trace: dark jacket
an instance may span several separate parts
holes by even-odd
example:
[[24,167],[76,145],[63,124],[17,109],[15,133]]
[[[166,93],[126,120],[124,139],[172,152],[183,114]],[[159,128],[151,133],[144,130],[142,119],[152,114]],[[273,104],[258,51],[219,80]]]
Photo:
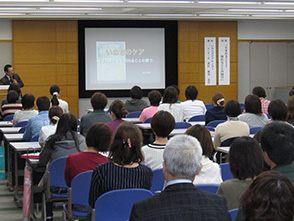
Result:
[[143,100],[139,99],[130,99],[132,100],[127,100],[125,104],[125,106],[129,113],[132,112],[137,111],[141,111],[145,108],[147,107],[147,103]]
[[219,120],[227,120],[227,117],[224,111],[224,107],[216,106],[206,111],[205,118],[205,125],[207,125],[210,121]]
[[[23,88],[24,84],[18,74],[14,73],[16,74],[13,74],[12,78],[16,80],[18,83],[21,88],[22,86]],[[6,75],[0,79],[0,85],[9,85],[13,82],[10,82],[8,78],[7,79]]]

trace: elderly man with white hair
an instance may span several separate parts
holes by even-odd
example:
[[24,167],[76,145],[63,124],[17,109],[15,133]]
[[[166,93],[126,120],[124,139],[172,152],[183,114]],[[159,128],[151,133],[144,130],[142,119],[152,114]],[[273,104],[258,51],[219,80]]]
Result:
[[215,194],[212,194],[195,188],[192,182],[201,169],[201,163],[202,149],[200,144],[196,138],[188,135],[179,135],[170,139],[166,146],[163,156],[164,160],[163,165],[163,170],[166,182],[167,182],[165,190],[159,194],[134,204],[130,218],[130,221],[138,220],[142,221],[153,220],[175,221],[204,220],[216,220],[220,221],[227,220],[231,220],[230,216],[227,209],[225,199]]

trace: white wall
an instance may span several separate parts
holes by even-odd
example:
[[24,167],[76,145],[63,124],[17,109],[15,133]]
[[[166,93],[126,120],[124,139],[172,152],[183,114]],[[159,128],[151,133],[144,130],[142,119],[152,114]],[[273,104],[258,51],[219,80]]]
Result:
[[0,40],[12,40],[12,21],[10,20],[0,20]]

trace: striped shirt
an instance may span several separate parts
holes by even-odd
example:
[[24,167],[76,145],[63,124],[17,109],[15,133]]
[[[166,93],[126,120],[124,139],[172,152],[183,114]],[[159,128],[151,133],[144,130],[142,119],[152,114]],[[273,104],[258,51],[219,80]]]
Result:
[[139,188],[150,189],[153,175],[152,170],[148,167],[141,164],[137,167],[133,168],[129,168],[118,166],[111,162],[107,162],[109,163],[104,163],[97,166],[93,171],[90,190],[89,195],[89,205],[94,209],[95,203],[99,196],[106,192],[113,190],[121,189],[134,188]]

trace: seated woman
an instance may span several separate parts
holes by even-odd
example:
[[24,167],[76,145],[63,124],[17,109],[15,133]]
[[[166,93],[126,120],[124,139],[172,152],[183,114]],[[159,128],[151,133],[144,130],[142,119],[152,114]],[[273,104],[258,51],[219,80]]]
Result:
[[14,126],[18,123],[23,121],[27,121],[32,117],[38,115],[38,111],[33,109],[35,101],[35,96],[32,94],[25,94],[21,100],[22,108],[22,110],[19,110],[14,113],[13,122],[13,126]]
[[57,126],[55,134],[51,135],[47,140],[44,147],[39,156],[39,162],[42,164],[46,164],[50,161],[51,162],[56,159],[63,156],[67,156],[74,153],[86,150],[87,147],[85,142],[85,138],[81,135],[77,133],[77,119],[72,113],[68,113],[61,116]]
[[67,113],[69,112],[68,103],[65,101],[57,97],[61,96],[60,95],[60,87],[57,85],[52,85],[50,88],[50,94],[52,95],[51,104],[53,106],[60,106],[62,108],[63,112],[63,113]]
[[49,116],[50,124],[42,127],[40,132],[38,141],[41,147],[43,147],[45,143],[45,142],[49,136],[55,133],[56,131],[57,124],[59,120],[63,113],[63,110],[58,106],[52,106],[49,111]]
[[228,139],[243,136],[249,136],[250,131],[248,125],[245,123],[240,121],[237,117],[241,112],[241,108],[239,103],[237,101],[231,100],[225,106],[224,110],[227,116],[227,121],[218,125],[217,126],[215,130],[214,141],[214,146],[215,148],[219,147],[222,142],[228,140]]
[[211,135],[208,129],[204,126],[202,126],[198,124],[197,124],[187,129],[186,134],[194,137],[197,138],[201,145],[203,151],[201,161],[202,167],[199,174],[197,175],[196,176],[193,182],[195,184],[219,184],[223,182],[221,172],[220,166],[216,163],[209,159],[211,157],[213,150],[213,145]]
[[210,122],[216,120],[227,120],[227,117],[224,111],[224,107],[225,101],[224,95],[221,93],[215,93],[212,98],[212,102],[213,108],[210,109],[206,111],[205,118],[205,125],[206,125]]
[[162,104],[159,105],[158,110],[159,111],[164,110],[162,111],[167,111],[171,113],[175,119],[176,122],[180,122],[184,121],[183,109],[181,105],[182,104],[177,103],[178,99],[178,93],[176,89],[172,86],[170,86],[166,88],[163,94],[163,99]]
[[111,122],[106,123],[111,129],[113,133],[114,135],[115,133],[117,128],[120,124],[124,122],[124,120],[122,120],[128,113],[128,112],[125,107],[124,103],[120,100],[116,100],[112,102],[109,108],[110,116],[112,120]]
[[155,140],[153,143],[146,145],[142,147],[142,151],[144,156],[144,159],[143,164],[149,167],[153,170],[158,169],[163,167],[163,155],[164,149],[168,141],[168,137],[171,132],[175,127],[175,122],[174,118],[169,112],[165,111],[158,111],[153,117],[151,121],[151,126],[152,130],[155,135]]
[[250,128],[253,127],[262,127],[269,123],[269,120],[266,114],[262,113],[261,104],[260,100],[259,99],[256,95],[251,95],[250,93],[245,99],[245,112],[238,116],[239,120],[244,122],[247,123]]
[[263,172],[263,153],[261,148],[256,140],[252,138],[248,137],[242,137],[235,139],[230,148],[229,155],[229,159],[230,169],[234,177],[234,179],[224,181],[220,186],[217,193],[222,195],[226,198],[227,204],[229,210],[239,207],[240,199],[243,192],[248,186],[256,176]]
[[89,205],[94,208],[96,199],[106,192],[113,190],[129,188],[141,188],[150,189],[153,174],[151,169],[141,163],[144,159],[141,151],[142,143],[142,136],[141,132],[137,126],[128,122],[123,122],[118,128],[111,146],[109,156],[110,162],[98,165],[93,171],[89,195]]
[[289,124],[294,125],[294,96],[290,96],[289,100],[288,98],[287,107],[287,118],[286,118],[288,123],[291,123]]
[[1,116],[3,120],[6,116],[14,114],[16,111],[21,110],[22,110],[22,104],[20,103],[16,103],[19,97],[18,96],[17,92],[13,90],[12,90],[8,92],[7,97],[7,101],[8,103],[3,105],[1,108]]
[[101,152],[108,152],[112,139],[112,133],[110,127],[103,123],[95,123],[89,130],[87,134],[86,141],[88,147],[85,151],[72,154],[68,156],[66,160],[65,173],[65,179],[67,186],[71,187],[71,183],[74,177],[80,173],[91,170],[95,169],[98,165],[109,161],[108,157],[101,155]]
[[152,91],[148,93],[148,98],[150,102],[150,106],[146,108],[144,108],[139,118],[140,121],[143,122],[147,119],[153,117],[153,115],[157,112],[159,104],[160,104],[161,99],[161,95],[159,91],[157,90],[152,90]]
[[[257,176],[251,184],[245,191],[242,196],[241,199],[242,210],[239,209],[238,220],[275,220],[292,221],[294,218],[294,188],[290,180],[285,176],[275,171],[266,171]],[[244,219],[240,219],[243,215]]]

